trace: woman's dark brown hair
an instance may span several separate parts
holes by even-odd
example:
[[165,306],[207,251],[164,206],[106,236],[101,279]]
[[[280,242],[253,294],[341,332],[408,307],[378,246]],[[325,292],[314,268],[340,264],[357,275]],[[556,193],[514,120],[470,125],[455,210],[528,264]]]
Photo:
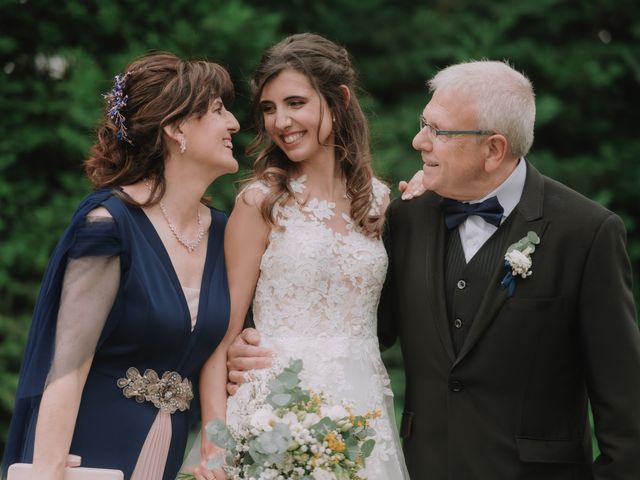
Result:
[[[153,190],[147,202],[141,205],[150,205],[156,202],[163,196],[166,186],[164,175],[164,160],[167,152],[163,137],[163,127],[195,115],[203,116],[214,99],[220,97],[225,101],[233,98],[233,86],[228,72],[220,65],[202,60],[183,60],[170,53],[159,52],[148,54],[132,61],[125,69],[125,83],[121,94],[127,97],[126,104],[119,111],[124,118],[127,141],[118,137],[119,127],[109,114],[110,105],[107,101],[105,119],[97,130],[97,140],[85,161],[85,171],[94,189],[122,186],[132,184],[148,178],[154,180]],[[122,196],[125,201],[136,204],[129,196]]]
[[[281,72],[290,69],[306,75],[316,92],[325,99],[335,119],[333,127],[336,162],[346,183],[347,196],[351,199],[351,217],[366,235],[378,236],[381,232],[384,219],[382,215],[371,216],[369,211],[373,203],[371,158],[369,144],[368,124],[355,93],[356,75],[346,50],[327,39],[315,34],[305,33],[289,36],[265,52],[252,79],[253,98],[252,105],[252,116],[258,134],[247,151],[257,156],[251,180],[260,180],[271,187],[271,192],[262,204],[261,211],[263,217],[271,226],[275,225],[273,209],[276,203],[294,195],[288,182],[297,167],[269,137],[265,129],[263,115],[260,105],[260,98],[264,86]],[[340,85],[345,85],[351,90],[351,100],[347,103]]]

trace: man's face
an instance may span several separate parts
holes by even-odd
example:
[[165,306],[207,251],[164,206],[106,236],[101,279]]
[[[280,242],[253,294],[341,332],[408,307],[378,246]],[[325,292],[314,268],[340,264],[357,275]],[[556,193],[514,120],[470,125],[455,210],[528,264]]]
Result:
[[[482,143],[483,139],[473,135],[436,135],[427,126],[418,132],[412,142],[413,148],[420,151],[423,162],[423,183],[426,189],[433,191],[442,196],[462,201],[480,199],[484,193],[480,184],[485,174]],[[424,120],[437,130],[477,130],[473,104],[469,99],[454,90],[436,91],[422,113]]]

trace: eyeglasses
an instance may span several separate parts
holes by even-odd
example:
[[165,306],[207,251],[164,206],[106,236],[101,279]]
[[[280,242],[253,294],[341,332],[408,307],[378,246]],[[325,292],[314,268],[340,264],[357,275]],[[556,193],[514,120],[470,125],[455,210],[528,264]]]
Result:
[[439,130],[427,122],[423,116],[419,114],[419,118],[420,132],[425,128],[427,128],[430,134],[434,136],[463,135],[493,135],[495,132],[484,130]]

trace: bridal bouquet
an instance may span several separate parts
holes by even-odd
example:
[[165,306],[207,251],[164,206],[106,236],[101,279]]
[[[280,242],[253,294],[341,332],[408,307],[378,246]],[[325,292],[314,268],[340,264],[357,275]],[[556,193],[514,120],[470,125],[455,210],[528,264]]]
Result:
[[212,421],[205,427],[209,439],[227,451],[226,459],[216,458],[209,463],[209,468],[215,468],[224,462],[224,469],[230,479],[276,480],[281,479],[310,480],[365,480],[357,474],[364,466],[365,459],[371,454],[375,444],[374,431],[370,426],[370,421],[381,414],[377,410],[361,415],[354,415],[346,405],[330,404],[322,394],[301,388],[299,375],[302,370],[302,360],[294,360],[267,384],[266,397],[253,395],[254,410],[235,428],[230,428],[221,420]]

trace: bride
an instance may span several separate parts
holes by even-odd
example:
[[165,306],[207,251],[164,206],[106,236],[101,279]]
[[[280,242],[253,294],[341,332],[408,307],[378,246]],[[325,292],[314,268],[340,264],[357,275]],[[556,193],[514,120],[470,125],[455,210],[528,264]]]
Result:
[[[387,256],[380,237],[390,190],[372,175],[366,120],[354,92],[355,74],[345,50],[324,38],[310,33],[290,36],[265,52],[254,76],[253,117],[259,133],[251,148],[257,155],[252,178],[240,192],[225,233],[225,250],[232,304],[232,322],[244,317],[253,299],[253,317],[261,338],[261,345],[274,353],[273,369],[279,369],[291,359],[303,359],[304,368],[301,377],[304,385],[350,405],[356,415],[376,409],[382,413],[374,422],[376,445],[360,475],[370,480],[408,478],[394,421],[392,390],[380,356],[376,330],[376,310],[387,267]],[[204,366],[200,385],[203,426],[215,417],[214,408],[224,391],[220,370],[213,364]],[[219,449],[203,435],[195,457],[206,458],[219,456]],[[227,403],[227,422],[232,428],[238,406],[233,395]],[[197,480],[222,477],[205,469],[203,460],[195,472]],[[265,375],[253,375],[254,383]]]

